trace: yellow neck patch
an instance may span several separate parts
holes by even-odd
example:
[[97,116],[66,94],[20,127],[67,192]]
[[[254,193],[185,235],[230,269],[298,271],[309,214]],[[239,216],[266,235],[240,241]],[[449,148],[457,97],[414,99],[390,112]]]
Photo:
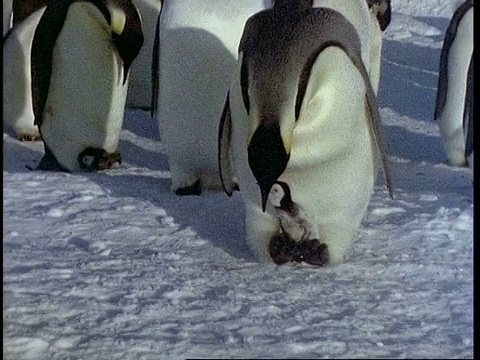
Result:
[[126,22],[126,16],[123,10],[115,6],[111,6],[110,8],[111,18],[111,28],[113,32],[119,35],[121,35],[124,30]]

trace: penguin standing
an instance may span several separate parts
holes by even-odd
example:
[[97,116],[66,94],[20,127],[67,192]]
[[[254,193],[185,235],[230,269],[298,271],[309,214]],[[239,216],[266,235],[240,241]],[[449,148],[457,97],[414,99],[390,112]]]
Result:
[[222,111],[225,94],[228,88],[238,53],[238,45],[246,19],[251,15],[271,6],[271,0],[222,0],[178,0],[165,2],[159,17],[156,45],[158,50],[154,55],[154,66],[156,70],[153,93],[154,97],[153,112],[157,117],[160,135],[166,147],[172,179],[171,189],[178,195],[200,195],[203,189],[222,190],[218,172],[216,142],[218,131],[218,121]]
[[439,65],[439,75],[435,110],[434,117],[438,124],[441,137],[446,151],[448,163],[453,166],[462,166],[469,165],[468,159],[473,153],[473,41],[473,0],[467,0],[460,5],[454,13],[447,29],[441,53]]
[[13,129],[19,140],[41,140],[38,128],[34,123],[34,118],[32,104],[30,60],[32,41],[36,27],[45,9],[45,7],[36,11],[14,27],[8,34],[3,43],[3,124]]
[[107,169],[122,161],[120,155],[116,150],[122,125],[128,84],[128,72],[143,43],[143,35],[140,18],[137,9],[130,0],[77,1],[73,0],[51,0],[37,26],[33,39],[31,55],[32,96],[35,122],[38,126],[45,145],[45,155],[37,168],[44,170],[91,171]]
[[[221,118],[218,147],[220,172],[224,190],[230,195],[233,190],[230,173],[236,175],[246,208],[245,220],[247,243],[259,260],[281,263],[286,259],[299,259],[298,246],[285,246],[295,240],[283,232],[273,208],[268,199],[272,186],[280,181],[287,183],[296,204],[304,210],[317,232],[314,239],[302,239],[307,245],[301,256],[319,259],[317,265],[338,263],[344,259],[368,206],[379,165],[382,165],[390,193],[393,189],[383,138],[379,110],[367,69],[362,60],[362,43],[356,28],[346,19],[353,14],[339,12],[329,8],[311,8],[306,1],[275,1],[274,7],[251,16],[246,23],[239,47],[239,60]],[[366,2],[364,2],[365,21],[364,28],[369,28],[372,22]],[[291,249],[291,253],[274,253],[279,249]],[[351,0],[338,0],[339,4],[343,2],[351,4]]]
[[151,101],[152,79],[151,75],[152,59],[156,29],[156,24],[163,3],[159,0],[133,0],[134,4],[137,6],[141,16],[144,35],[144,42],[138,55],[132,64],[130,72],[126,106],[132,108],[151,109]]

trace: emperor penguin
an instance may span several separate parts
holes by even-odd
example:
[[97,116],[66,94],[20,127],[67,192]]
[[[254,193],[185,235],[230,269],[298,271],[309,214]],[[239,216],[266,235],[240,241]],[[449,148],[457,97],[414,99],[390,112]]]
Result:
[[238,54],[238,46],[245,22],[249,16],[271,6],[271,0],[179,0],[165,2],[159,16],[156,46],[157,51],[154,55],[154,81],[152,114],[157,117],[160,135],[166,148],[172,180],[171,189],[178,195],[200,195],[203,190],[221,190],[217,159],[217,148],[218,120],[221,116],[225,95],[227,91]]
[[31,14],[9,32],[3,43],[3,124],[13,130],[19,140],[41,140],[38,128],[34,123],[34,119],[32,103],[32,98],[30,62],[30,56],[33,38],[36,27],[45,9],[45,6]]
[[439,61],[439,74],[434,118],[438,125],[440,134],[446,151],[448,163],[453,166],[463,166],[470,165],[469,157],[473,154],[473,46],[473,0],[466,0],[455,11],[447,28]]
[[[246,242],[259,261],[281,263],[308,258],[318,265],[334,264],[343,261],[366,211],[372,192],[378,169],[382,166],[391,197],[393,187],[376,96],[362,55],[363,47],[358,31],[345,14],[330,8],[312,7],[310,1],[275,1],[273,8],[259,12],[247,20],[239,47],[239,57],[220,121],[218,150],[220,174],[225,192],[230,196],[234,190],[233,175],[237,180],[245,205]],[[292,235],[280,221],[272,203],[271,189],[280,182],[288,184],[289,195],[308,220],[309,238]],[[365,29],[370,27],[371,16],[365,16]],[[350,0],[337,0],[338,3],[354,3]]]
[[33,110],[36,124],[44,141],[45,153],[37,169],[64,171],[94,171],[108,169],[122,160],[117,148],[124,115],[130,65],[137,55],[143,43],[143,34],[140,17],[137,9],[130,0],[92,0],[88,1],[62,0],[51,0],[37,26],[33,39],[31,53],[31,67]]
[[159,0],[133,0],[134,4],[138,7],[142,21],[142,25],[144,33],[144,42],[137,57],[132,64],[130,72],[126,106],[130,108],[138,108],[146,110],[151,110],[151,93],[152,87],[151,80],[152,56],[156,31],[156,24],[163,3]]

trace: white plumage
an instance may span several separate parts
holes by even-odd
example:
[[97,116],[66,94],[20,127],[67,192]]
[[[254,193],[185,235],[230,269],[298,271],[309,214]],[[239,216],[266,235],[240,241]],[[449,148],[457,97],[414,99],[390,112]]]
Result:
[[38,127],[34,125],[34,118],[32,104],[31,84],[30,61],[30,53],[35,29],[45,9],[43,8],[32,14],[14,28],[12,30],[4,41],[3,48],[3,123],[7,126],[12,128],[19,139],[25,140],[38,139],[40,138]]
[[217,151],[217,143],[218,123],[238,53],[238,45],[245,21],[251,15],[269,6],[271,1],[251,0],[222,0],[179,0],[165,3],[161,12],[159,22],[159,81],[157,109],[160,134],[166,147],[172,179],[171,189],[180,194],[200,193],[204,189],[222,189],[218,174]]

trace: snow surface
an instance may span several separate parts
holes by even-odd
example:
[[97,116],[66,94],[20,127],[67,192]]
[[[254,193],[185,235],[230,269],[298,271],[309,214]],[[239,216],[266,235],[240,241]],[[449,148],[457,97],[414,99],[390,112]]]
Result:
[[96,174],[29,171],[24,166],[36,167],[43,154],[42,144],[18,142],[11,133],[4,132],[4,215],[3,246],[4,256],[3,299],[4,359],[86,359],[279,358],[473,358],[473,218],[472,171],[467,168],[454,168],[445,164],[446,157],[436,124],[432,121],[442,41],[451,15],[461,0],[393,0],[392,22],[385,33],[379,100],[387,137],[397,196],[391,201],[380,176],[368,212],[348,260],[334,267],[316,268],[305,265],[260,265],[251,255],[244,241],[243,206],[239,193],[230,198],[222,193],[208,193],[198,197],[178,197],[169,191],[170,173],[156,124],[145,111],[128,109],[119,149],[125,160],[121,168]]

